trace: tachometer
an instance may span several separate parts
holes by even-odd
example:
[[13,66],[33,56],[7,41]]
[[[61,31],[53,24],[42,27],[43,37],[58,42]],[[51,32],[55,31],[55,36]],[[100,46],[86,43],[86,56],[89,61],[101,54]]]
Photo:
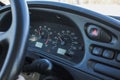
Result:
[[31,27],[31,31],[30,38],[29,37],[30,42],[34,43],[35,47],[41,48],[46,47],[48,47],[49,43],[50,41],[51,43],[51,34],[52,36],[51,28],[48,28],[48,27],[44,25],[44,26]]

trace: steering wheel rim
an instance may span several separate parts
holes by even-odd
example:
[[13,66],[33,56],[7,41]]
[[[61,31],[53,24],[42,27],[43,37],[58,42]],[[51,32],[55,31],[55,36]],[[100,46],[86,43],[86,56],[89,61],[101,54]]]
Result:
[[22,66],[25,55],[24,50],[25,52],[25,48],[27,41],[27,40],[29,29],[29,13],[27,3],[23,0],[10,0],[11,5],[12,17],[12,24],[8,31],[4,32],[6,33],[0,34],[1,38],[0,36],[0,43],[3,43],[4,42],[9,44],[9,46],[7,54],[1,69],[0,74],[0,80],[15,80],[20,71],[20,70]]

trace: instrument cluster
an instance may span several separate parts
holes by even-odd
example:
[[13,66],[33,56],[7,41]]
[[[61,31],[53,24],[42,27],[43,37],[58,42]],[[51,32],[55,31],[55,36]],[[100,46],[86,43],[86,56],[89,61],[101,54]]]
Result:
[[[41,21],[37,20],[39,21],[35,21],[31,23],[30,29],[29,42],[29,46],[33,48],[38,49],[46,53],[46,54],[50,54],[55,55],[61,58],[66,59],[69,61],[76,63],[80,62],[82,59],[84,55],[84,44],[82,36],[80,30],[75,26],[64,24],[62,22],[58,23],[60,22],[48,21],[50,20],[45,21],[39,20]],[[67,23],[70,24],[72,23]]]

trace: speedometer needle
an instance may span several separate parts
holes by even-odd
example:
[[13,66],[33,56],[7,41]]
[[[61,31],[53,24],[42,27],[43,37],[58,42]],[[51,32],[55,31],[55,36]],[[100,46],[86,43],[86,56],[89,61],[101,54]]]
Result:
[[60,36],[57,37],[60,39],[61,43],[61,45],[64,45],[65,43]]

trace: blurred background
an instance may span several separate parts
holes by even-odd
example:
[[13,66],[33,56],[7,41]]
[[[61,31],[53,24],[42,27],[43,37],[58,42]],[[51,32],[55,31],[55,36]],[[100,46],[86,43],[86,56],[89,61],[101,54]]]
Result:
[[[107,15],[120,16],[120,0],[50,0],[48,1],[53,1],[66,3],[74,5],[83,7],[91,10],[94,11]],[[0,0],[3,2],[7,4],[9,4],[9,0]],[[26,0],[29,1],[33,1],[31,0]],[[36,0],[32,0],[34,1]]]

